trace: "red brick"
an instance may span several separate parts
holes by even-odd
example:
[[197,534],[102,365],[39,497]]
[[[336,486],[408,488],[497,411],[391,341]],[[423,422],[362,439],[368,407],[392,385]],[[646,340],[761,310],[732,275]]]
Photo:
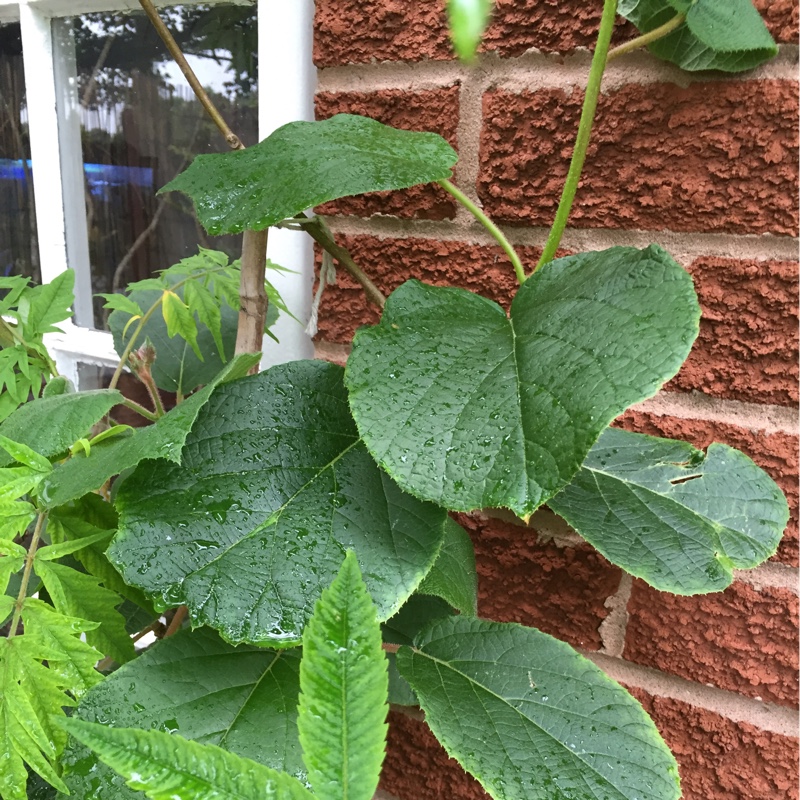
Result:
[[698,448],[704,449],[715,440],[741,450],[767,471],[778,484],[788,499],[791,514],[789,524],[775,559],[790,566],[798,566],[798,437],[787,434],[748,430],[734,425],[710,421],[662,416],[636,411],[628,411],[620,417],[615,424],[636,432],[688,441]]
[[[316,96],[316,117],[324,120],[338,113],[359,114],[403,130],[428,131],[442,135],[453,147],[457,147],[457,129],[459,110],[459,86],[421,91],[383,90],[370,93],[353,92],[333,93],[321,93]],[[374,214],[384,214],[407,218],[442,220],[454,217],[456,205],[451,196],[438,186],[427,184],[400,191],[374,193],[338,200],[319,207],[317,211],[323,214],[343,214],[368,217]]]
[[[443,3],[439,0],[419,0],[413,3],[399,0],[316,0],[314,60],[321,67],[380,61],[448,60],[452,58]],[[518,56],[532,47],[546,52],[568,52],[579,47],[594,49],[602,8],[601,3],[587,3],[583,0],[497,0],[492,21],[485,35],[483,50],[495,52],[504,57]],[[797,40],[797,5],[790,0],[757,0],[756,4],[764,16],[771,31],[778,41],[793,43]],[[614,40],[618,42],[635,36],[635,29],[619,18]]]
[[797,705],[798,637],[798,600],[796,594],[786,589],[771,587],[758,589],[738,581],[721,593],[690,597],[676,596],[658,592],[636,579],[628,607],[629,617],[623,658],[701,683],[705,683],[769,702],[792,706]]
[[[338,236],[337,241],[349,249],[354,259],[384,293],[388,294],[410,277],[435,285],[456,286],[487,296],[507,308],[517,288],[517,284],[513,268],[499,247],[475,245],[431,239],[385,239],[369,236]],[[378,323],[378,311],[366,302],[362,289],[342,270],[338,270],[337,285],[326,289],[321,305],[319,319],[319,339],[340,343],[349,342],[358,325]],[[519,248],[520,256],[532,269],[541,251],[531,248]]]
[[590,546],[562,547],[537,541],[536,530],[477,515],[459,515],[458,520],[470,533],[475,547],[479,586],[479,616],[503,622],[516,622],[539,629],[575,646],[590,650],[599,650],[602,644],[598,627],[609,613],[604,602],[618,590],[622,571],[611,565]]
[[475,780],[464,771],[456,761],[450,758],[425,723],[393,710],[389,715],[389,730],[386,759],[383,768],[380,785],[381,789],[403,800],[483,800],[489,797]]
[[710,711],[673,699],[653,696],[640,689],[627,687],[629,691],[638,699],[652,718],[678,761],[684,800],[798,800],[798,739],[766,731],[744,722],[737,722]]
[[[795,234],[797,226],[797,84],[792,81],[763,81],[693,84],[686,88],[665,84],[625,86],[602,96],[582,182],[569,224],[578,227],[745,233]],[[478,189],[487,212],[497,220],[524,225],[551,225],[568,166],[584,92],[547,89],[517,94],[497,89],[484,95],[484,127],[481,138],[481,166]]]
[[703,258],[695,261],[690,266],[703,311],[699,337],[686,363],[667,389],[697,390],[706,394],[748,402],[784,405],[798,403],[798,264],[794,262],[763,262],[716,258]]

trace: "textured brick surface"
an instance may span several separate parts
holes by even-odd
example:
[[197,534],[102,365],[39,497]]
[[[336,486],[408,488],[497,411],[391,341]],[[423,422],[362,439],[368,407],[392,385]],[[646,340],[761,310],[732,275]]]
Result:
[[674,699],[655,697],[640,689],[627,687],[654,720],[662,735],[678,761],[684,800],[798,800],[798,777],[797,773],[798,739],[762,730],[748,723],[733,721],[715,713]]
[[798,264],[794,262],[762,262],[715,258],[702,258],[693,262],[689,269],[694,279],[703,311],[699,337],[689,358],[676,378],[668,385],[668,389],[698,390],[711,395],[756,403],[793,404],[798,401]]
[[[339,113],[348,113],[366,116],[400,129],[435,132],[444,137],[453,147],[457,147],[457,129],[459,109],[459,86],[452,86],[446,88],[422,91],[383,90],[371,93],[352,92],[338,93],[321,93],[316,96],[316,114],[318,119],[325,119]],[[454,217],[456,202],[439,186],[423,185],[401,191],[374,193],[344,199],[323,205],[317,211],[324,214],[347,214],[365,217],[380,213],[402,217],[439,220]]]
[[786,589],[770,587],[756,589],[748,584],[736,582],[724,592],[692,597],[679,597],[658,592],[635,579],[628,609],[629,615],[623,658],[701,683],[705,683],[770,702],[792,706],[797,704],[798,636],[798,602],[796,594]]
[[[384,239],[368,236],[339,236],[336,240],[349,249],[355,260],[383,292],[388,294],[409,278],[415,278],[431,284],[461,287],[482,294],[507,307],[517,287],[513,268],[499,247],[473,245],[432,239]],[[368,304],[360,287],[341,268],[337,274],[337,285],[326,289],[319,315],[319,339],[339,343],[349,342],[356,328],[364,324],[376,324],[379,319],[378,311]],[[527,265],[534,265],[540,253],[539,249],[519,248],[520,256]]]
[[704,449],[715,440],[741,450],[767,471],[782,489],[789,502],[791,516],[790,521],[775,559],[791,566],[798,566],[798,442],[797,437],[781,433],[768,434],[760,431],[752,431],[733,425],[716,422],[661,416],[635,411],[629,411],[620,417],[616,424],[640,433],[688,441],[698,448]]
[[[669,85],[630,85],[602,96],[582,181],[569,223],[577,227],[588,227],[712,232],[793,234],[797,226],[797,86],[792,80],[695,84],[685,88]],[[554,214],[572,150],[583,93],[551,89],[517,94],[497,89],[484,95],[479,192],[487,211],[498,220],[519,224],[550,225]]]
[[[438,0],[418,0],[414,2],[394,0],[316,0],[314,62],[321,67],[377,61],[416,61],[428,59],[442,60],[451,58],[443,3]],[[484,38],[484,50],[496,52],[505,57],[517,56],[530,48],[536,48],[545,52],[567,52],[579,47],[594,48],[602,7],[602,3],[588,3],[583,0],[497,0],[493,18]],[[791,0],[757,0],[756,5],[765,17],[769,28],[778,41],[794,43],[797,38],[797,5]],[[633,27],[618,19],[615,43],[636,35]]]
[[564,547],[539,542],[535,530],[480,516],[459,515],[458,520],[471,534],[475,548],[479,583],[479,616],[505,622],[516,622],[538,628],[575,646],[597,651],[602,645],[598,628],[609,612],[604,602],[619,589],[621,571],[610,564],[592,548],[587,545]]
[[455,760],[450,759],[424,722],[397,712],[390,712],[387,756],[383,766],[380,788],[402,800],[480,800],[489,797],[475,780],[465,772]]

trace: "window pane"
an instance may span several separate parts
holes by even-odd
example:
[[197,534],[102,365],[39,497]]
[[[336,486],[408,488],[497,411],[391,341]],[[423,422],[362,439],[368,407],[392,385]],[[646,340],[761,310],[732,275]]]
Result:
[[29,140],[20,30],[19,23],[0,24],[0,276],[26,275],[38,283],[40,279],[39,260],[32,186]]
[[[194,253],[199,245],[221,250],[236,258],[240,253],[241,236],[209,237],[196,219],[191,202],[180,194],[156,195],[157,190],[185,168],[197,153],[224,152],[228,147],[199,104],[143,13],[88,14],[70,20],[75,39],[78,95],[81,116],[86,208],[93,292],[115,292]],[[228,123],[247,145],[257,142],[256,67],[257,30],[254,6],[174,6],[160,12]],[[94,306],[97,327],[106,327],[99,300]]]

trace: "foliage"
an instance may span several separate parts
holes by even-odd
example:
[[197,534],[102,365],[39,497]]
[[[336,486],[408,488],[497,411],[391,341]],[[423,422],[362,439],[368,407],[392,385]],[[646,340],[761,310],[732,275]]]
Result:
[[[614,564],[661,590],[684,594],[718,591],[730,583],[733,570],[753,567],[774,554],[789,512],[775,482],[740,452],[716,443],[703,453],[687,444],[608,428],[626,407],[654,394],[680,368],[698,332],[699,306],[689,275],[661,248],[616,248],[543,262],[529,274],[500,230],[449,179],[457,154],[437,135],[394,130],[369,119],[342,115],[320,123],[291,123],[251,150],[201,158],[164,189],[187,191],[210,232],[306,225],[308,207],[348,195],[438,181],[486,227],[512,261],[520,283],[509,312],[475,293],[406,281],[387,299],[380,324],[358,332],[346,369],[316,361],[296,362],[248,376],[259,355],[232,355],[239,299],[239,264],[208,249],[119,294],[104,295],[121,364],[108,390],[76,393],[57,372],[42,339],[71,313],[71,272],[40,288],[21,278],[1,279],[0,313],[0,604],[9,635],[0,642],[0,797],[19,800],[43,788],[104,800],[186,797],[370,798],[377,787],[386,739],[386,700],[423,706],[432,732],[494,798],[672,800],[680,794],[674,760],[639,703],[566,644],[531,628],[478,619],[475,557],[469,537],[447,512],[503,507],[526,519],[545,502]],[[687,67],[743,68],[775,49],[744,3],[622,0],[619,10],[650,35],[642,43]],[[462,58],[474,57],[492,4],[454,0],[448,5],[453,37]],[[151,394],[152,411],[125,398],[113,387],[127,365]],[[152,423],[134,431],[109,417],[121,403]],[[153,631],[164,639],[137,657],[132,638]],[[187,36],[207,50],[214,33],[199,26]],[[610,35],[616,3],[605,0],[601,30]],[[594,111],[588,105],[581,122],[584,153]],[[181,605],[166,633],[155,615]],[[287,308],[267,282],[272,315]],[[172,22],[203,17],[198,10],[170,12]],[[605,57],[593,58],[592,79],[599,88]],[[175,391],[177,406],[166,412],[159,390]],[[558,214],[565,225],[574,193],[565,193]],[[118,29],[121,40],[136,37],[139,24]],[[176,632],[185,610],[194,629]]]

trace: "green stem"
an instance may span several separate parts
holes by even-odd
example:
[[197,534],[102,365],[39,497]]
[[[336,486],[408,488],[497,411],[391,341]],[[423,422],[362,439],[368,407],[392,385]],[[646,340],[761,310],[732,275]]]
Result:
[[437,182],[462,205],[481,223],[497,242],[506,254],[513,265],[519,284],[523,284],[526,278],[521,259],[503,233],[489,217],[459,189],[447,180]]
[[121,403],[121,404],[127,408],[136,412],[146,419],[153,422],[157,421],[160,416],[148,410],[139,404],[125,397]]
[[686,19],[686,15],[682,13],[676,16],[665,23],[649,32],[620,45],[610,50],[607,55],[606,62],[607,63],[620,56],[648,45],[655,41],[664,37],[682,25]]
[[596,110],[616,13],[617,0],[605,0],[597,44],[593,57],[575,144],[569,169],[553,225],[536,269],[552,260],[558,248],[569,217],[580,179],[587,151]]
[[11,639],[16,636],[24,603],[27,598],[27,592],[35,556],[47,516],[49,512],[40,512],[38,516],[36,524],[26,558],[22,577],[7,639]]

